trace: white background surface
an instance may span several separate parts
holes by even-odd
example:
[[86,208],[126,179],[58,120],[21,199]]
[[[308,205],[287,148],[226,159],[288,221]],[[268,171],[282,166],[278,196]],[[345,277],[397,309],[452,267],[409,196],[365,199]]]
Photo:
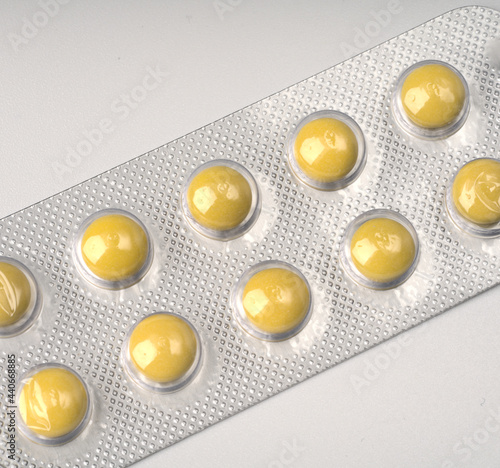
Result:
[[[1,1],[0,8],[0,201],[1,218],[171,140],[350,57],[342,42],[362,51],[467,2],[445,0],[416,1],[400,0],[397,12],[384,26],[377,29],[372,12],[388,9],[389,1],[247,0],[67,2],[44,24],[42,2]],[[159,466],[220,467],[301,467],[324,466],[347,467],[500,467],[500,291],[499,287],[396,338],[145,460],[136,468],[151,468]],[[91,133],[106,119],[109,131],[80,158],[68,156]],[[136,89],[150,73],[149,67],[162,71],[157,83],[147,78],[149,90],[142,94]],[[359,31],[368,28],[372,36],[361,44]],[[500,0],[484,0],[480,3],[500,9]],[[498,424],[490,416],[497,413]],[[41,26],[28,27],[34,21]]]

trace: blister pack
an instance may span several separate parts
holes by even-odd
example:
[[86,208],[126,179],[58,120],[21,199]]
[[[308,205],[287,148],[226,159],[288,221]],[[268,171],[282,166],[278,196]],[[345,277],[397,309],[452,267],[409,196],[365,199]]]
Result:
[[1,420],[0,465],[44,467],[124,467],[267,398],[428,319],[500,282],[500,12],[480,7],[466,7],[452,11],[248,107],[0,221],[0,395],[6,417]]

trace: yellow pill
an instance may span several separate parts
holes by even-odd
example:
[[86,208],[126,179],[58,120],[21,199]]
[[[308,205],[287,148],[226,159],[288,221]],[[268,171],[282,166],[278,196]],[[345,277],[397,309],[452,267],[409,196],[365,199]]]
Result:
[[249,279],[244,288],[242,296],[242,305],[247,318],[259,331],[270,334],[281,334],[291,332],[299,326],[306,318],[310,304],[310,292],[307,284],[299,275],[285,268],[269,268],[256,273]]
[[416,249],[415,243],[409,231],[399,222],[386,218],[374,218],[363,223],[355,232],[352,238],[350,248],[352,261],[359,272],[369,280],[382,283],[395,280],[402,276],[410,267],[415,259]]
[[226,166],[221,165],[208,167],[196,175],[191,182],[187,191],[187,203],[189,211],[198,224],[206,228],[218,231],[225,231],[235,228],[241,224],[249,214],[252,204],[252,191],[249,183],[241,173],[234,169]]
[[306,176],[318,182],[329,183],[342,179],[352,170],[356,163],[358,155],[358,144],[356,136],[349,126],[339,120],[332,118],[320,118],[306,123],[299,131],[294,144],[294,152],[297,163]]
[[87,412],[88,396],[85,388],[80,379],[72,372],[66,369],[55,367],[41,370],[29,378],[22,388],[19,401],[19,411],[24,422],[28,428],[36,434],[50,438],[56,438],[67,435],[76,429],[82,422]]
[[500,161],[488,159],[478,159],[467,164],[459,171],[453,183],[452,190],[452,195],[454,204],[458,212],[465,218],[473,223],[480,225],[490,225],[500,222]]
[[81,251],[83,259],[88,269],[98,277],[107,281],[118,281],[127,279],[137,274],[145,264],[148,256],[148,237],[143,228],[135,221],[127,216],[119,214],[106,214],[93,221],[84,232],[81,244]]
[[431,129],[443,127],[454,121],[463,109],[466,97],[466,91],[464,85],[458,75],[445,65],[435,64],[427,64],[417,68],[408,75],[403,84],[401,92],[401,99],[404,110],[411,121],[421,127]]
[[157,383],[170,383],[185,376],[191,368],[197,355],[198,346],[197,337],[188,323],[180,317],[168,314],[154,314],[142,320],[135,328],[131,334],[128,347],[130,359],[138,372],[148,379]]
[[0,262],[0,327],[4,327],[17,322],[26,314],[30,305],[32,295],[31,286],[26,276],[21,269],[7,262]]

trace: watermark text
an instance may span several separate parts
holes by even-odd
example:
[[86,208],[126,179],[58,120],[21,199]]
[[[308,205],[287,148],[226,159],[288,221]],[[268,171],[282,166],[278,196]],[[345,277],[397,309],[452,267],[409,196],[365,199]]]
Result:
[[389,0],[385,8],[377,11],[370,10],[370,14],[372,19],[365,24],[363,28],[357,27],[354,28],[354,35],[352,43],[341,42],[340,45],[341,50],[345,58],[349,58],[363,51],[370,45],[370,40],[379,36],[382,30],[390,24],[394,16],[399,14],[404,10],[399,0]]
[[22,20],[22,24],[19,31],[9,33],[7,37],[16,54],[20,51],[21,47],[26,45],[33,39],[49,24],[52,19],[58,15],[62,6],[68,4],[71,0],[39,0],[37,3],[39,7],[32,15],[23,17]]
[[16,450],[16,374],[16,356],[10,353],[7,357],[7,389],[6,414],[5,423],[7,438],[6,446],[8,455],[6,456],[11,460],[15,460]]
[[125,120],[147,97],[150,92],[154,90],[169,77],[169,73],[162,70],[157,64],[155,67],[147,67],[145,75],[139,84],[133,87],[127,92],[122,93],[111,102],[108,116],[99,120],[96,124],[84,129],[81,133],[81,138],[74,144],[66,147],[64,155],[61,159],[52,162],[52,168],[57,176],[62,178],[67,174],[71,173],[81,164],[84,159],[89,157],[95,149],[99,147],[103,142],[106,136],[111,134],[116,131],[119,122]]

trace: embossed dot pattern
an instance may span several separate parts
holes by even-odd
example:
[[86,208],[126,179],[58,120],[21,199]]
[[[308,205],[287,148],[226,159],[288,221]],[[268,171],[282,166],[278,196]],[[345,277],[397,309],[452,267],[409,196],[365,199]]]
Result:
[[[381,45],[205,127],[0,221],[0,254],[21,260],[35,274],[45,296],[45,305],[34,328],[17,338],[18,375],[43,362],[60,362],[74,369],[89,385],[94,406],[91,435],[82,435],[80,452],[75,441],[72,450],[38,451],[19,435],[17,439],[18,467],[123,467],[262,400],[426,320],[500,282],[499,242],[494,240],[485,248],[454,228],[444,209],[444,196],[451,177],[465,162],[478,157],[498,157],[500,126],[500,70],[488,57],[488,48],[500,32],[500,13],[479,6],[454,10]],[[208,377],[192,394],[159,403],[145,397],[125,376],[119,354],[127,331],[140,318],[163,309],[190,319],[214,357],[204,361]],[[238,279],[252,264],[273,259],[294,264],[313,286],[314,306],[307,343],[281,352],[265,352],[238,327],[231,309],[231,292]],[[204,162],[225,157],[244,165],[256,178],[260,188],[272,202],[263,207],[262,215],[271,220],[261,234],[225,243],[210,241],[193,232],[182,215],[179,192],[192,171]],[[415,225],[422,244],[422,257],[412,280],[394,290],[375,295],[352,283],[339,266],[339,245],[347,224],[363,212],[376,208],[396,209]],[[472,91],[474,103],[470,119],[477,119],[477,126],[465,125],[449,143],[428,143],[407,135],[395,124],[390,109],[390,97],[399,74],[410,65],[425,58],[449,62],[463,73]],[[286,155],[286,138],[294,126],[306,115],[324,109],[336,109],[354,118],[365,134],[369,162],[359,180],[340,192],[323,193],[303,185],[291,174]],[[154,239],[155,255],[150,271],[138,285],[118,292],[105,291],[86,282],[77,271],[72,254],[72,242],[81,223],[91,214],[106,207],[128,210],[144,222]],[[6,402],[8,348],[0,351],[0,400]],[[0,444],[0,463],[7,460],[6,444]],[[0,421],[1,438],[6,439],[7,425]]]

